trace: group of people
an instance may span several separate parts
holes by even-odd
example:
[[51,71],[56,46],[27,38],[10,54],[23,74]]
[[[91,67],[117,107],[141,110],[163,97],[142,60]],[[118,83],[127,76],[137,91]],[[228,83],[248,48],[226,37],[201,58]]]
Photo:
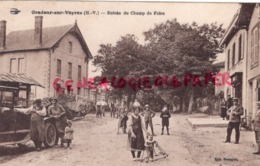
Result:
[[102,117],[103,116],[104,117],[105,116],[105,112],[108,111],[109,107],[105,101],[99,101],[97,102],[96,103],[95,107],[96,113],[96,117]]
[[[128,148],[130,149],[133,159],[137,159],[136,158],[140,159],[142,151],[146,150],[148,156],[152,161],[153,157],[153,152],[156,141],[153,140],[153,136],[155,136],[152,120],[155,115],[155,112],[151,109],[149,105],[147,103],[144,107],[144,108],[143,112],[140,104],[134,107],[128,112],[132,112],[129,116],[129,120],[128,143]],[[162,119],[162,136],[164,133],[164,127],[166,127],[168,136],[170,134],[169,131],[169,119],[171,116],[168,109],[167,110],[167,106],[164,106],[160,115]],[[150,126],[151,130],[151,135],[148,131],[148,126]],[[144,122],[144,124],[141,117],[143,116]],[[145,142],[145,137],[147,138]]]
[[73,139],[73,135],[72,122],[66,118],[66,112],[64,108],[60,105],[56,103],[58,103],[58,99],[56,98],[51,98],[51,105],[43,105],[41,99],[37,99],[34,101],[32,106],[28,108],[15,108],[16,111],[29,115],[29,113],[31,117],[30,124],[30,133],[31,139],[34,143],[36,150],[39,151],[41,150],[43,141],[44,141],[44,117],[48,116],[51,117],[55,118],[55,125],[57,129],[58,136],[60,139],[61,144],[59,145],[64,148],[64,143],[67,143],[67,147],[71,148],[70,143],[71,145],[71,140]]
[[[238,104],[238,98],[234,98],[232,99],[229,94],[227,101],[227,104],[222,104],[221,102],[221,117],[226,118],[229,120],[228,126],[227,129],[227,133],[226,140],[223,142],[228,143],[232,142],[231,141],[231,134],[233,129],[235,129],[235,144],[239,144],[240,135],[240,131],[241,117],[243,114],[243,107]],[[252,154],[260,155],[260,102],[257,102],[258,111],[257,112],[254,119],[252,121],[254,128],[256,144],[257,144],[257,151]],[[227,110],[224,109],[228,108],[227,109]]]

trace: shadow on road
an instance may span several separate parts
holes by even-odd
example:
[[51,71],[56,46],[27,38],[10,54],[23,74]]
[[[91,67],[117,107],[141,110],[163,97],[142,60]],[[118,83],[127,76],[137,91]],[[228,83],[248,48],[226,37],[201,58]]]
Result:
[[14,158],[18,157],[20,155],[30,152],[35,151],[35,148],[33,147],[28,146],[24,145],[20,147],[12,145],[8,146],[6,146],[0,147],[0,163],[3,163]]

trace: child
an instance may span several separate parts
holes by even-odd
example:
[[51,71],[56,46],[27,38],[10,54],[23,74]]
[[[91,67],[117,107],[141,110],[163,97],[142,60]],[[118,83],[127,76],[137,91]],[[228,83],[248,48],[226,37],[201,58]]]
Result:
[[145,146],[147,154],[147,161],[145,162],[148,162],[149,158],[152,162],[153,161],[154,151],[154,145],[158,143],[157,142],[153,140],[153,136],[151,135],[149,135],[147,140],[145,142]]
[[119,134],[119,128],[122,127],[123,133],[126,134],[128,133],[126,131],[128,118],[127,111],[126,110],[122,110],[120,114],[119,115],[119,120],[118,133],[116,134]]
[[165,107],[163,108],[161,113],[160,116],[162,119],[162,131],[161,135],[163,135],[164,130],[164,126],[166,126],[167,130],[167,134],[169,135],[169,127],[168,129],[169,125],[169,119],[171,116],[167,108],[167,106],[163,106]]
[[67,144],[67,147],[64,148],[70,148],[71,150],[71,144],[73,137],[73,132],[74,132],[72,127],[71,127],[72,125],[72,121],[71,120],[67,120],[67,127],[65,129],[65,134],[64,138]]

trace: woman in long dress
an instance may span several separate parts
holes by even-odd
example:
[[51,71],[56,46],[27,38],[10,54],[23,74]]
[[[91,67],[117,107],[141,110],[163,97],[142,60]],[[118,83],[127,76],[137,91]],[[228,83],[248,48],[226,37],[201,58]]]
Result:
[[143,129],[147,135],[149,134],[145,128],[145,127],[143,123],[140,115],[139,114],[139,108],[135,108],[134,111],[135,112],[131,115],[130,116],[130,122],[128,136],[128,144],[131,151],[132,156],[135,160],[136,156],[136,151],[137,153],[137,158],[140,158],[141,154],[141,153],[145,148],[144,143],[145,145],[145,138],[144,140]]

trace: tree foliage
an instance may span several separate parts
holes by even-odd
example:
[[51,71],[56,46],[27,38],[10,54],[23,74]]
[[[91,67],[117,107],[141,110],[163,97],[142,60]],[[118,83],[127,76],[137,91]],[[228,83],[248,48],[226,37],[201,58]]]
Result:
[[[222,48],[219,48],[218,42],[224,32],[223,26],[216,23],[199,25],[194,22],[191,24],[182,24],[177,21],[177,19],[173,19],[156,25],[154,27],[143,33],[145,38],[146,44],[143,45],[139,44],[137,38],[133,35],[127,35],[120,38],[114,47],[110,44],[101,44],[97,55],[94,59],[94,65],[102,70],[102,76],[109,78],[114,76],[119,77],[134,77],[136,78],[147,75],[154,77],[159,75],[166,76],[172,76],[174,75],[181,79],[183,78],[185,74],[195,68],[204,72],[206,71],[210,71],[210,67],[215,58],[218,53],[222,52]],[[182,97],[190,95],[190,87],[185,89],[183,87],[178,89],[161,87],[161,88],[156,90],[164,100],[166,102],[170,104],[172,99],[175,95]],[[120,93],[131,93],[129,88],[120,89]],[[202,92],[200,89],[195,92],[200,92],[203,96],[209,90],[205,87]]]

